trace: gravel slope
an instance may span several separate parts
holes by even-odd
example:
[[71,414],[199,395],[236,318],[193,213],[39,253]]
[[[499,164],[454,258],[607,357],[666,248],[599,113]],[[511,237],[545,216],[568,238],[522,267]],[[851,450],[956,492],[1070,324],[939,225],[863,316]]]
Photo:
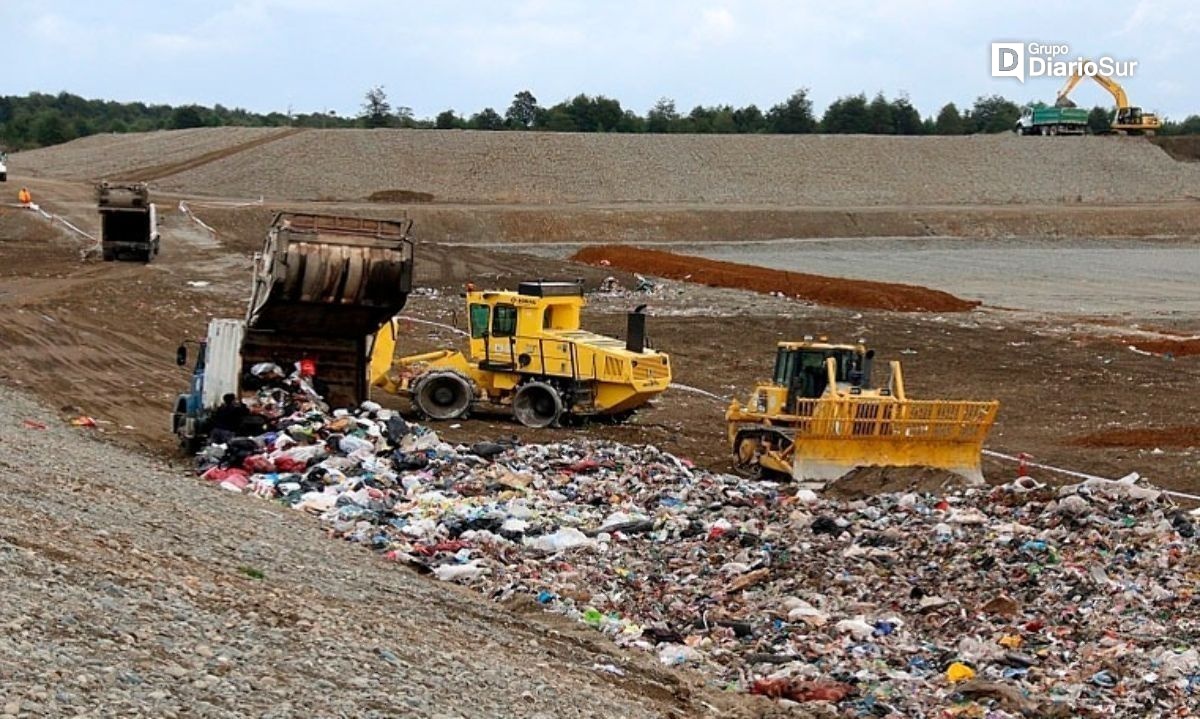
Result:
[[[389,130],[307,130],[157,180],[158,188],[191,193],[296,199],[363,200],[377,192],[397,190],[431,194],[436,202],[537,204],[616,203],[819,206],[967,205],[971,204],[1149,202],[1200,196],[1200,165],[1175,161],[1159,148],[1141,138],[1091,137],[1020,138],[1010,134],[960,137],[705,135],[642,135]],[[98,141],[90,139],[12,157],[13,171],[71,177],[97,177],[114,168],[159,167],[188,151],[200,154],[252,140],[257,129],[219,128],[193,131],[174,140],[176,133],[152,133]]]
[[[169,467],[94,440],[49,418],[53,413],[9,389],[0,387],[0,482],[4,496],[0,526],[0,716],[189,717],[373,717],[398,716],[533,717],[704,716],[706,699],[723,705],[727,699],[692,691],[686,680],[641,658],[622,654],[595,633],[535,611],[490,604],[466,590],[426,580],[357,548],[322,537],[313,520],[273,504],[202,486]],[[624,666],[623,678],[593,669],[596,663]],[[46,421],[46,430],[22,426],[25,418]],[[711,711],[743,714],[729,705]]]
[[13,154],[10,171],[75,180],[118,180],[137,169],[184,161],[194,157],[285,132],[286,128],[258,128],[224,127],[123,134],[98,134],[79,139],[66,144]]

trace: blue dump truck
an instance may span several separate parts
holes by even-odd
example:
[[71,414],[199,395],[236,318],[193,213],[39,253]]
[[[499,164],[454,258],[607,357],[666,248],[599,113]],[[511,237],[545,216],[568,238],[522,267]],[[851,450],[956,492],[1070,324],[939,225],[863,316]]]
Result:
[[[242,319],[212,319],[205,337],[196,343],[189,390],[176,398],[171,427],[188,450],[199,447],[209,432],[211,416],[226,393],[240,394],[249,369],[259,363],[272,363],[288,369],[301,359],[315,362],[318,377],[328,389],[326,399],[334,407],[354,406],[367,399],[369,354],[375,334],[403,308],[412,285],[413,243],[410,237],[411,221],[380,220],[280,212],[273,220],[264,248],[256,257],[254,280],[247,315]],[[177,365],[188,365],[188,342],[177,349]]]
[[1025,107],[1014,128],[1017,135],[1082,135],[1087,132],[1089,111],[1083,108],[1050,106],[1043,103],[1036,103]]

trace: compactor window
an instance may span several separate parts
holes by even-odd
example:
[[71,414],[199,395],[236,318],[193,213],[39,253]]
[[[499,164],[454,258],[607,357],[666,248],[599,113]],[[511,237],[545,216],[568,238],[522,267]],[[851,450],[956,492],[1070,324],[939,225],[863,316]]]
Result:
[[511,305],[496,305],[494,309],[492,323],[492,336],[503,337],[510,337],[515,335],[517,312],[515,307]]
[[481,338],[487,333],[490,310],[489,306],[484,304],[472,304],[470,307],[470,327],[471,337],[476,339]]

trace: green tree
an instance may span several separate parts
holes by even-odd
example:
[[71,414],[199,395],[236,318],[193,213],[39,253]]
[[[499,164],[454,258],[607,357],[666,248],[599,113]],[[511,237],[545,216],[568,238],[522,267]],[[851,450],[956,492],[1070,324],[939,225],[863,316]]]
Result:
[[934,126],[934,132],[939,135],[959,135],[964,134],[965,127],[963,118],[955,104],[951,102],[942,107],[938,113]]
[[1109,131],[1111,127],[1111,112],[1102,106],[1094,106],[1088,115],[1087,123],[1089,131],[1093,133],[1103,133]]
[[505,114],[505,119],[509,127],[516,129],[531,129],[537,121],[540,109],[536,98],[529,90],[524,90],[515,94],[512,102]]
[[418,122],[414,117],[412,108],[407,106],[398,106],[394,113],[398,126],[402,128],[414,128],[418,126]]
[[382,128],[391,127],[394,122],[391,107],[384,90],[383,86],[375,86],[366,93],[359,118],[361,125],[366,128]]
[[576,124],[574,115],[570,112],[565,103],[560,103],[540,114],[537,124],[540,129],[556,132],[576,132],[580,129]]
[[1178,134],[1189,135],[1193,135],[1200,134],[1200,115],[1189,115],[1185,120],[1180,123],[1178,129]]
[[665,133],[674,131],[680,120],[680,116],[676,109],[674,100],[664,97],[659,99],[647,114],[646,131],[650,133]]
[[470,118],[468,124],[471,129],[495,131],[496,130],[503,130],[505,126],[504,119],[492,108],[488,107],[477,113]]
[[867,102],[865,95],[861,94],[837,98],[826,110],[821,122],[822,130],[827,133],[839,134],[846,133],[866,133],[870,131]]
[[807,94],[807,87],[796,90],[785,102],[773,106],[767,114],[768,126],[773,132],[787,134],[812,133],[816,130],[816,123],[812,110],[812,103]]
[[891,103],[891,113],[895,133],[903,135],[917,135],[926,134],[925,126],[919,112],[911,103],[907,96],[902,95]]
[[891,104],[887,100],[881,91],[872,100],[867,109],[869,133],[874,134],[894,134],[895,127]]
[[463,128],[465,124],[463,120],[457,116],[453,109],[449,109],[437,114],[435,121],[435,128],[440,129],[459,129]]
[[47,109],[38,114],[33,124],[33,139],[37,145],[44,147],[63,143],[73,139],[72,131],[60,111],[52,109]]
[[730,134],[738,132],[737,125],[733,117],[734,111],[731,106],[726,105],[717,109],[712,118],[712,131],[716,133],[726,134]]
[[1020,116],[1020,108],[1014,103],[998,95],[977,97],[971,114],[974,124],[974,128],[977,132],[994,133],[1011,131]]
[[199,107],[195,105],[188,105],[175,108],[170,117],[169,126],[172,129],[183,129],[205,127],[205,120]]
[[736,110],[731,114],[737,133],[754,133],[761,132],[766,129],[766,120],[760,109],[756,105],[753,104]]

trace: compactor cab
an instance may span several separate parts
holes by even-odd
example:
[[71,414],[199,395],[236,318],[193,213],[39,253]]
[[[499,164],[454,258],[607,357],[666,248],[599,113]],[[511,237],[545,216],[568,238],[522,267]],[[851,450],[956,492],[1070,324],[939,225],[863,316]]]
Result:
[[743,474],[784,476],[819,484],[837,479],[856,468],[874,466],[912,466],[945,469],[974,482],[982,481],[980,458],[982,443],[996,415],[998,402],[916,401],[907,398],[900,362],[890,362],[890,374],[883,387],[872,386],[873,351],[860,344],[831,344],[806,338],[800,342],[780,342],[771,382],[759,385],[745,405],[734,399],[725,415],[736,469]]

